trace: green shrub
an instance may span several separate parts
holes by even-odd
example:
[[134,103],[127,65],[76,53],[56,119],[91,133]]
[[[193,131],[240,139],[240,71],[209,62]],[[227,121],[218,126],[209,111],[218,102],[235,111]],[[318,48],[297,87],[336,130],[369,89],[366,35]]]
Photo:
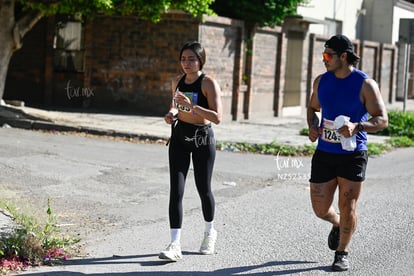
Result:
[[390,110],[388,113],[388,127],[376,133],[380,135],[393,136],[400,136],[398,137],[406,136],[412,140],[414,140],[414,113],[410,112],[404,112],[400,111]]
[[377,143],[369,143],[367,144],[368,148],[368,152],[369,156],[375,155],[379,155],[392,149],[391,145],[387,144],[388,143],[383,144]]
[[386,142],[389,144],[393,147],[396,148],[413,147],[414,147],[414,141],[408,137],[406,136],[402,136],[404,137],[392,137]]

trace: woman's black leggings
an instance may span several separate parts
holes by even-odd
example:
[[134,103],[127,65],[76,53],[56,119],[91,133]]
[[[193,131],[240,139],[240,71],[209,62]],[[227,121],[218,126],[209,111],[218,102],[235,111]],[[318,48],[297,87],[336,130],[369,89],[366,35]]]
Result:
[[210,124],[201,126],[186,123],[178,120],[173,126],[169,147],[170,188],[169,214],[170,224],[170,228],[181,228],[183,219],[183,212],[182,203],[184,192],[185,183],[190,164],[190,158],[192,158],[196,188],[200,197],[204,219],[209,222],[214,219],[215,207],[215,202],[211,187],[211,181],[216,152],[216,146],[213,131]]

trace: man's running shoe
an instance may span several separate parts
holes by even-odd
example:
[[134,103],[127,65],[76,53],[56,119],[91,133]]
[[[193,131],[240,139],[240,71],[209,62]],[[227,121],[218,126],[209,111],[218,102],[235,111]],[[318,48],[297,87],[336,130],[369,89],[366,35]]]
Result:
[[213,230],[209,233],[205,232],[204,234],[204,238],[201,245],[200,249],[200,253],[205,255],[209,255],[214,254],[215,250],[215,245],[217,238],[217,231],[215,230]]
[[328,239],[328,245],[331,250],[335,250],[337,249],[339,245],[340,235],[340,231],[339,227],[332,227],[332,228],[329,234]]
[[334,261],[332,265],[332,270],[335,271],[347,271],[349,268],[348,252],[342,251],[340,252],[336,251],[335,253],[335,257]]
[[180,245],[179,245],[175,243],[171,243],[166,249],[159,254],[159,258],[162,259],[173,261],[175,261],[174,262],[182,259],[182,254]]

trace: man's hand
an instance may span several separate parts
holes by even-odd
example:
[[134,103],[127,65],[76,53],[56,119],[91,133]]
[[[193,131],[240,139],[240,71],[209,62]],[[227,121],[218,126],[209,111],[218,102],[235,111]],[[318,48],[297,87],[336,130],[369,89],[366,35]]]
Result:
[[309,139],[311,142],[315,142],[317,140],[321,133],[321,129],[317,126],[314,125],[309,128]]
[[336,131],[341,135],[346,138],[352,137],[354,134],[358,132],[357,125],[357,123],[347,122],[341,127]]

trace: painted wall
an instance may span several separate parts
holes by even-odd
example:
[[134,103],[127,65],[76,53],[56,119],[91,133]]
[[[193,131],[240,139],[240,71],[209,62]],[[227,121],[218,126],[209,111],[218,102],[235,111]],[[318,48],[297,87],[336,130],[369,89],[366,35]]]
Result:
[[[342,0],[312,0],[308,3],[297,8],[298,14],[303,16],[320,20],[331,19],[337,20],[342,22],[342,33],[353,39],[376,41],[384,43],[389,43],[393,44],[398,41],[399,25],[400,18],[414,18],[414,4],[401,0]],[[327,26],[323,24],[312,24],[310,27],[310,33],[325,35],[329,36],[334,34],[328,32]]]
[[398,41],[400,19],[405,18],[407,18],[414,19],[414,4],[409,3],[405,2],[406,3],[400,3],[403,1],[398,1],[399,5],[398,3],[393,9],[394,19],[392,33],[392,43],[394,43]]
[[[345,0],[311,0],[309,3],[298,7],[297,11],[299,15],[320,20],[324,20],[328,19],[342,21],[342,33],[346,35],[352,39],[357,37],[357,33],[356,26],[360,16],[359,12],[361,8],[363,0],[351,0],[353,1]],[[334,35],[335,33],[327,31],[327,27],[321,24],[312,24],[308,32],[328,36]]]

